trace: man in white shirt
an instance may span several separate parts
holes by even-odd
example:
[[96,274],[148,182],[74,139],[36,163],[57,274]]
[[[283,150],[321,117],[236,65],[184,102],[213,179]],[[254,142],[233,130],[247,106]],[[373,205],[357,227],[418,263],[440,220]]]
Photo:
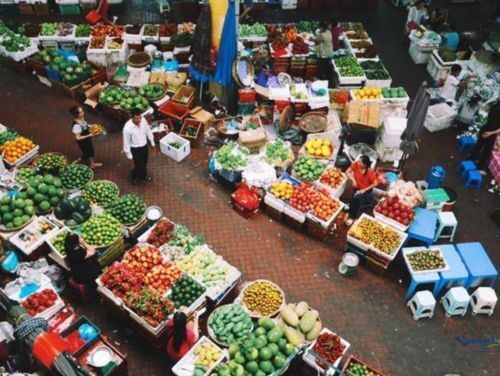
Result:
[[148,140],[152,147],[155,147],[154,137],[146,120],[143,118],[140,110],[134,109],[131,112],[132,118],[124,124],[123,135],[123,149],[126,156],[129,160],[133,160],[134,164],[134,168],[131,173],[132,183],[133,185],[137,185],[139,180],[152,181],[151,177],[147,173],[148,151]]

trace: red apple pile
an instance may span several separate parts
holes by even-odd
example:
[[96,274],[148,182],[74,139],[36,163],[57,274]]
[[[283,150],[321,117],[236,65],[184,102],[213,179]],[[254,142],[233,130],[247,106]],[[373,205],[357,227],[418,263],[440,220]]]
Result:
[[335,167],[327,169],[322,175],[321,174],[320,181],[321,183],[326,185],[331,188],[335,189],[341,185],[346,178],[341,170]]
[[147,272],[151,271],[153,267],[159,265],[163,264],[163,260],[160,251],[156,248],[145,245],[140,246],[136,246],[134,247],[126,253],[122,263],[129,266],[142,274],[146,274]]
[[311,185],[303,182],[300,186],[295,189],[289,202],[291,206],[303,212],[306,212],[314,208],[314,207],[318,202],[320,200],[321,194],[318,190]]
[[400,223],[407,227],[414,218],[413,208],[401,202],[400,201],[398,196],[395,196],[384,199],[374,210],[379,213]]
[[57,300],[58,296],[52,289],[45,289],[29,296],[22,304],[27,311],[30,316],[35,316],[40,313],[53,306]]
[[151,270],[147,272],[144,278],[144,283],[148,286],[159,292],[165,293],[181,276],[181,271],[175,266],[167,263],[164,265],[158,265],[154,266]]

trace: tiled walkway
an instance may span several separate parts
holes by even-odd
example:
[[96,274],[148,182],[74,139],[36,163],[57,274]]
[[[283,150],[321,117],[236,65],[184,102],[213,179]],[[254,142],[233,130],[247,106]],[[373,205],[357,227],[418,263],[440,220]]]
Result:
[[[203,148],[194,149],[187,160],[179,164],[160,154],[154,155],[150,164],[153,183],[135,187],[128,182],[130,164],[121,152],[121,134],[112,132],[96,140],[96,155],[106,166],[96,171],[96,178],[106,178],[118,183],[123,193],[138,193],[149,203],[163,206],[167,216],[197,232],[205,234],[206,242],[243,272],[243,279],[269,278],[279,284],[286,292],[288,301],[306,300],[320,312],[324,324],[351,342],[351,353],[391,375],[433,376],[455,373],[463,375],[493,375],[498,373],[498,347],[483,352],[476,346],[463,346],[455,337],[479,338],[489,337],[500,334],[498,314],[491,317],[471,317],[448,319],[440,312],[431,320],[414,322],[404,304],[405,274],[403,265],[395,265],[385,277],[379,277],[362,268],[355,277],[345,279],[337,273],[345,235],[340,233],[327,244],[315,241],[261,214],[255,220],[246,221],[230,209],[229,193],[208,178],[207,167],[208,151]],[[71,119],[67,109],[74,103],[29,77],[16,75],[0,66],[0,123],[19,129],[23,134],[33,136],[43,151],[59,151],[74,159],[78,158],[78,150],[70,132]],[[465,191],[453,170],[458,160],[454,132],[448,131],[433,134],[423,131],[421,153],[407,163],[406,173],[410,179],[422,178],[430,167],[438,163],[448,169],[446,184],[458,191],[459,201],[455,212],[460,222],[456,242],[481,241],[489,251],[496,265],[500,265],[498,233],[488,216],[499,205],[498,198],[483,190]],[[380,46],[396,85],[404,85],[412,96],[422,80],[427,79],[424,68],[415,69],[405,51],[399,44],[398,34],[402,25],[398,12],[383,3],[373,18],[367,11],[348,19],[364,21],[368,31]],[[169,375],[170,371],[164,355],[145,345],[101,307],[95,305],[81,308],[81,312],[93,319],[120,344],[128,355],[130,375]],[[299,365],[288,372],[292,375],[310,374]],[[108,120],[90,113],[87,119],[109,125]],[[396,18],[382,25],[381,20],[387,16]]]

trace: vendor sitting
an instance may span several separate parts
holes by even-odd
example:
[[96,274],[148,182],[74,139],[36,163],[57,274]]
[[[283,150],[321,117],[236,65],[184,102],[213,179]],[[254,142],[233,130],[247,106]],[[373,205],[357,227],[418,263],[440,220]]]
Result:
[[198,331],[198,319],[196,313],[194,319],[188,323],[186,314],[180,311],[175,313],[173,318],[167,323],[167,337],[166,348],[167,354],[171,360],[180,360],[190,349],[194,345],[198,339],[199,334]]
[[353,188],[355,192],[349,206],[349,218],[346,225],[350,226],[353,222],[353,220],[357,215],[360,207],[363,201],[369,199],[372,194],[372,189],[379,185],[375,171],[371,167],[371,161],[369,157],[363,154],[360,159],[352,163],[346,172],[347,176],[352,182]]
[[67,258],[71,271],[71,276],[77,283],[84,284],[93,284],[101,272],[101,267],[98,263],[95,256],[96,252],[95,248],[86,243],[83,239],[76,234],[71,233],[66,236],[65,243],[66,258]]

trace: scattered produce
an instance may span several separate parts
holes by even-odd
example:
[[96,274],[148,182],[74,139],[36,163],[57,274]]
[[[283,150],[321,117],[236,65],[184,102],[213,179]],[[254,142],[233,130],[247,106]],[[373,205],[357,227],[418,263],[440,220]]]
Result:
[[414,217],[413,208],[400,201],[398,196],[393,196],[382,201],[375,209],[375,211],[400,223],[404,225],[404,226],[408,226]]
[[174,46],[179,48],[184,47],[190,46],[192,42],[193,36],[191,33],[187,32],[183,32],[172,36],[170,41]]
[[67,164],[67,158],[61,154],[51,153],[41,155],[35,162],[35,167],[39,169],[43,173],[49,172],[56,175],[60,174],[65,168]]
[[172,292],[170,298],[175,305],[176,309],[180,309],[183,307],[189,307],[205,292],[205,288],[193,278],[187,275],[183,275],[181,278],[176,281],[172,288]]
[[168,37],[177,34],[177,32],[178,28],[176,23],[174,22],[167,22],[165,23],[160,25],[159,30],[159,36],[162,37]]
[[157,25],[145,24],[144,27],[143,36],[150,37],[155,37],[158,35],[159,31],[159,26]]
[[356,58],[349,56],[345,56],[334,59],[335,65],[339,70],[341,76],[348,77],[356,77],[363,76],[364,74],[363,70],[357,62]]
[[20,167],[17,171],[15,177],[16,181],[22,183],[27,184],[31,178],[35,176],[37,171],[33,168],[24,166],[25,167]]
[[74,227],[82,224],[90,218],[92,214],[92,210],[90,206],[88,201],[83,198],[79,197],[75,197],[71,199],[63,199],[59,206],[55,207],[54,212],[55,217],[60,220],[64,220],[65,225],[69,227]]
[[191,234],[189,230],[185,226],[179,225],[175,225],[174,229],[173,236],[168,242],[169,247],[177,247],[182,248],[184,254],[187,255],[191,254],[192,251],[203,243],[203,235],[195,235]]
[[42,23],[41,26],[40,36],[55,36],[57,31],[57,23]]
[[376,87],[366,87],[362,89],[357,89],[353,90],[354,95],[355,99],[362,100],[369,100],[382,99],[382,93],[383,89]]
[[291,198],[294,191],[294,186],[289,182],[285,180],[280,181],[282,182],[276,182],[272,183],[271,188],[271,193],[278,198],[283,200],[287,200]]
[[297,304],[288,304],[280,310],[281,316],[278,325],[284,332],[284,334],[288,342],[294,346],[298,346],[305,341],[312,341],[317,337],[322,329],[322,324],[317,311],[311,309],[306,302],[301,302]]
[[18,136],[12,141],[8,140],[0,147],[3,157],[9,164],[13,164],[20,158],[36,147],[36,145],[30,140],[24,137]]
[[98,205],[102,207],[106,207],[118,197],[119,191],[118,186],[114,183],[108,181],[102,180],[97,180],[91,182],[84,187],[82,196],[86,199],[91,203]]
[[248,158],[250,151],[245,147],[240,145],[234,141],[230,141],[215,152],[215,161],[225,170],[238,170],[244,167],[248,164]]
[[340,168],[332,167],[330,168],[329,168],[321,175],[320,180],[321,183],[324,184],[333,189],[337,189],[347,178]]
[[55,238],[51,240],[51,243],[58,252],[63,256],[66,256],[65,243],[66,236],[70,233],[69,230],[64,230],[59,233]]
[[0,222],[7,230],[11,230],[15,228],[18,228],[26,224],[32,218],[35,213],[35,209],[33,205],[33,201],[27,198],[23,192],[22,192],[14,199],[5,194],[0,200],[0,211],[1,217]]
[[108,49],[113,50],[121,50],[123,46],[124,42],[125,41],[121,38],[115,38],[111,39],[108,45]]
[[291,206],[303,212],[307,212],[315,207],[319,201],[321,196],[320,192],[311,185],[306,183],[304,183],[297,187],[296,187],[289,202]]
[[35,316],[38,314],[43,312],[54,305],[58,299],[58,295],[51,289],[48,288],[30,295],[27,299],[22,302],[22,305],[27,311],[30,316]]
[[[315,353],[330,364],[334,364],[343,354],[345,347],[341,342],[340,337],[335,334],[326,332],[319,335],[312,349]],[[315,361],[319,366],[324,369],[330,368],[325,364],[319,361]]]
[[207,288],[223,285],[227,282],[229,275],[229,271],[228,264],[223,260],[221,256],[217,256],[207,245],[203,246],[197,247],[195,251],[185,258],[177,263],[180,268],[187,273],[195,277],[203,283]]
[[109,214],[103,214],[91,217],[83,226],[82,233],[84,240],[91,245],[99,247],[104,247],[109,245],[121,235],[121,226],[120,222]]
[[174,307],[171,301],[163,297],[162,294],[152,289],[146,288],[140,289],[142,290],[128,292],[123,302],[153,327],[157,327],[161,323],[167,319],[174,311]]
[[304,146],[308,154],[315,157],[320,158],[328,158],[332,156],[333,150],[333,146],[330,140],[321,138],[313,139],[307,141]]
[[88,183],[92,179],[93,175],[92,169],[90,167],[80,164],[73,163],[69,165],[63,172],[60,176],[62,183],[64,188],[69,189],[77,189],[81,188]]
[[58,25],[57,31],[57,35],[63,37],[67,36],[72,35],[73,32],[75,28],[75,25],[70,23],[64,22],[60,22]]
[[90,36],[92,30],[92,26],[89,24],[85,24],[87,23],[83,24],[79,24],[76,28],[76,32],[75,33],[76,37],[81,38],[86,38]]
[[165,94],[166,93],[166,89],[164,85],[158,84],[147,84],[142,86],[141,86],[139,90],[139,94],[151,100],[154,99],[158,99],[162,98]]
[[90,38],[89,48],[92,49],[104,49],[106,44],[106,37],[98,36],[94,36]]
[[114,262],[113,264],[106,268],[100,278],[101,282],[119,298],[123,300],[130,291],[139,291],[142,284],[141,278],[133,268],[125,263]]
[[301,155],[298,159],[293,166],[293,170],[298,178],[309,181],[317,180],[324,171],[324,166],[315,158],[308,155]]
[[312,214],[323,221],[327,221],[337,212],[340,207],[340,203],[335,199],[328,197],[327,195],[321,194],[319,200],[313,208],[312,210]]
[[248,285],[243,292],[243,303],[249,310],[253,316],[268,316],[273,315],[277,312],[284,302],[284,296],[280,289],[276,285],[266,281],[257,281]]
[[194,363],[195,366],[203,367],[208,369],[214,367],[216,363],[220,358],[223,355],[219,348],[218,348],[209,342],[205,342],[195,347],[194,352],[196,356]]
[[161,219],[155,226],[149,235],[146,242],[156,247],[160,247],[169,242],[173,238],[175,225],[170,221],[166,219]]
[[408,96],[404,88],[400,87],[396,88],[383,88],[382,90],[382,94],[384,98],[389,98],[387,99],[394,98],[407,98]]
[[253,328],[252,320],[248,314],[240,304],[229,304],[216,309],[210,317],[209,316],[208,326],[211,330],[213,334],[213,338],[218,342],[225,345],[228,345],[236,341],[243,339],[249,335]]
[[446,262],[444,258],[439,250],[420,250],[422,251],[417,251],[407,254],[406,256],[411,266],[414,271],[431,271],[437,269],[442,269],[447,266]]
[[182,273],[176,266],[167,263],[154,266],[147,272],[143,280],[146,285],[159,292],[164,293],[180,278]]
[[346,372],[351,374],[349,375],[354,376],[380,376],[379,374],[372,371],[365,365],[360,364],[355,361],[351,359],[347,368]]
[[129,266],[138,272],[142,275],[146,274],[156,266],[162,265],[164,263],[161,254],[158,249],[147,245],[137,245],[128,251],[127,251],[123,259],[122,263]]
[[238,364],[243,366],[245,370],[243,374],[260,375],[270,375],[274,372],[280,373],[287,363],[287,358],[295,352],[295,347],[287,341],[282,330],[276,326],[273,320],[266,318],[260,318],[258,321],[258,326],[252,334],[242,341],[231,344],[229,351],[231,360],[228,367],[238,368],[234,364]]
[[128,194],[119,197],[112,202],[106,206],[106,211],[113,216],[119,220],[122,224],[128,225],[137,223],[144,214],[146,209],[146,206],[143,200],[137,195]]
[[57,206],[65,196],[66,193],[62,187],[62,183],[61,179],[50,174],[43,176],[36,176],[30,179],[29,186],[26,191],[27,198],[31,199],[36,206],[37,212],[42,213],[49,212],[52,208]]
[[368,218],[364,218],[352,225],[349,230],[348,234],[368,245],[372,245],[381,251],[389,255],[393,254],[397,250],[398,250],[401,244],[401,239],[398,233],[388,226],[384,226],[374,220]]
[[239,34],[238,34],[241,38],[262,37],[267,37],[267,32],[266,28],[263,24],[257,23],[252,24],[254,25],[240,24],[239,27]]
[[271,163],[269,164],[280,166],[293,160],[293,153],[288,145],[281,139],[279,138],[274,141],[267,143],[265,147],[265,156],[266,162]]

